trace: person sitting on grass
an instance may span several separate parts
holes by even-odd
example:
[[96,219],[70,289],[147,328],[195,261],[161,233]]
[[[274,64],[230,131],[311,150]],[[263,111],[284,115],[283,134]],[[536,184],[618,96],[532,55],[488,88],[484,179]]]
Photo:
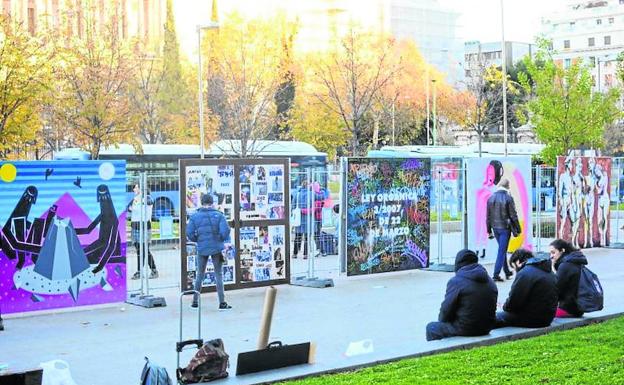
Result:
[[571,243],[561,239],[556,239],[549,245],[549,251],[557,277],[558,298],[559,302],[555,317],[564,318],[575,317],[582,317],[584,313],[578,308],[577,299],[582,265],[587,265],[587,259],[581,251],[574,248]]
[[476,336],[488,334],[494,326],[498,292],[495,284],[484,267],[478,264],[478,257],[472,250],[464,249],[457,253],[455,263],[455,276],[448,281],[445,298],[441,305],[439,316],[439,322],[431,322],[426,327],[426,341],[436,340],[453,336]]
[[510,258],[510,265],[517,273],[506,301],[503,307],[503,311],[496,314],[496,328],[511,326],[534,328],[546,327],[550,325],[555,316],[558,301],[556,277],[552,271],[551,263],[547,258],[535,257],[530,251],[523,249],[517,249]]

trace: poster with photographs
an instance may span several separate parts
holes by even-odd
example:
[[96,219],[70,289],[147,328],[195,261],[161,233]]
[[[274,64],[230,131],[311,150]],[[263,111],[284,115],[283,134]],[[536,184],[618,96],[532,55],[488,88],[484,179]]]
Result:
[[[224,262],[222,266],[224,285],[231,285],[236,283],[235,266],[235,260],[236,254],[233,244],[227,244],[223,254],[224,258]],[[187,289],[192,289],[196,278],[197,262],[197,250],[194,243],[187,243],[186,249],[187,253],[187,283]],[[216,285],[214,269],[211,258],[209,258],[206,265],[206,271],[204,279],[202,283],[202,287],[207,287]],[[233,227],[230,232],[230,239],[234,239],[235,235],[235,231]]]
[[240,187],[240,219],[243,220],[283,219],[285,215],[284,194],[284,165],[243,165],[240,169],[239,179]]
[[224,213],[227,220],[233,220],[234,194],[234,169],[233,165],[211,165],[209,166],[192,166],[186,167],[186,195],[185,199],[186,211],[188,215],[192,215],[197,208],[201,207],[201,196],[205,194],[211,194],[213,197],[215,208]]
[[240,258],[241,280],[242,283],[267,281],[280,279],[284,279],[286,274],[285,269],[285,226],[281,225],[275,226],[265,226],[241,227],[240,232]]

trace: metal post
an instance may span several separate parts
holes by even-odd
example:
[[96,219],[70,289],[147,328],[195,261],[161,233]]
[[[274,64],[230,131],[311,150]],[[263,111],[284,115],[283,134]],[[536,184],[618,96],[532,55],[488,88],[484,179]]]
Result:
[[393,99],[392,106],[392,145],[395,146],[395,102]]
[[504,146],[504,154],[506,158],[508,154],[507,117],[507,85],[506,54],[506,44],[505,40],[504,17],[504,0],[500,0],[501,8],[501,21],[502,43],[502,73],[503,77],[502,82],[503,115],[503,124]]
[[149,297],[149,278],[148,271],[146,267],[146,263],[148,248],[149,238],[147,235],[148,228],[147,227],[147,177],[146,172],[141,172],[141,183],[142,185],[140,198],[141,200],[140,233],[141,244],[140,249],[143,274],[143,278],[145,281],[145,295]]
[[314,257],[313,248],[314,243],[312,242],[314,235],[313,221],[314,211],[313,207],[314,203],[314,199],[312,185],[313,182],[312,177],[312,170],[308,168],[306,171],[306,177],[308,181],[307,192],[307,206],[308,210],[307,221],[307,230],[306,239],[308,254],[308,278],[314,278],[314,265],[313,261]]
[[[537,244],[536,251],[539,252],[541,251],[541,216],[542,218],[541,211],[541,166],[537,165],[535,168],[536,176],[536,187],[535,189],[537,198],[536,202],[537,206],[536,211],[536,224],[537,236],[536,234]],[[528,231],[532,231],[532,229],[526,229],[528,235]]]
[[438,170],[438,179],[436,187],[437,193],[437,210],[438,216],[437,220],[438,232],[437,236],[438,246],[438,264],[441,265],[442,263],[442,232],[443,234],[442,227],[443,222],[442,219],[443,214],[442,211],[442,170],[440,167]]
[[429,88],[429,69],[427,66],[426,77],[426,131],[427,141],[426,146],[430,145],[430,106],[429,99],[430,101]]
[[432,129],[433,143],[435,147],[437,144],[437,121],[436,100],[436,79],[432,79],[433,89],[433,131]]
[[[616,189],[615,193],[616,199],[616,226],[615,230],[616,234],[616,238],[615,243],[617,244],[619,243],[620,221],[620,184],[621,170],[620,168],[621,164],[620,159],[613,159],[617,162],[616,181]],[[612,177],[613,179],[613,172]]]
[[203,106],[202,67],[201,39],[201,33],[202,27],[197,25],[198,45],[198,102],[200,137],[200,158],[204,160],[204,124],[203,120],[204,116],[203,110]]

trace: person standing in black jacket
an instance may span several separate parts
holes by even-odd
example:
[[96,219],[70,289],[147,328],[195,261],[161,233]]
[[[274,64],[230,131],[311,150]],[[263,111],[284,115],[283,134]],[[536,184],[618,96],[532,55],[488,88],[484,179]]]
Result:
[[533,257],[530,251],[523,249],[517,249],[510,258],[510,265],[516,270],[517,274],[510,291],[509,296],[503,307],[503,311],[496,314],[496,328],[511,326],[534,328],[545,327],[550,325],[555,316],[558,301],[556,277],[552,271],[551,262],[546,258]]
[[431,322],[426,327],[426,337],[427,341],[435,340],[453,336],[475,336],[488,334],[494,326],[495,320],[496,304],[498,292],[496,286],[483,266],[478,264],[478,256],[471,250],[465,249],[458,252],[455,261],[455,276],[448,281],[445,297],[440,309],[439,322]]
[[507,251],[511,235],[518,236],[521,232],[521,228],[519,223],[514,201],[509,191],[510,185],[508,179],[502,179],[498,186],[498,190],[487,200],[487,230],[491,238],[496,238],[498,245],[498,251],[493,276],[494,281],[502,282],[503,280],[500,276],[501,267],[504,271],[507,279],[512,278],[512,273],[509,269],[507,262]]
[[561,239],[557,239],[550,244],[549,251],[557,277],[558,299],[559,301],[556,316],[561,318],[572,317],[581,317],[584,313],[578,308],[577,299],[580,278],[582,266],[588,263],[586,258],[581,251],[575,249],[570,242],[565,241]]

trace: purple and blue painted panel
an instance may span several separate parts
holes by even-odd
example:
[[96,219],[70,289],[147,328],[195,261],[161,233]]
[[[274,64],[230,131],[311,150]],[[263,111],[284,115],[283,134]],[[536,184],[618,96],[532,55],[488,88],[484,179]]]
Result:
[[9,161],[0,163],[0,306],[3,314],[34,311],[126,301],[126,236],[125,229],[126,207],[126,161]]

